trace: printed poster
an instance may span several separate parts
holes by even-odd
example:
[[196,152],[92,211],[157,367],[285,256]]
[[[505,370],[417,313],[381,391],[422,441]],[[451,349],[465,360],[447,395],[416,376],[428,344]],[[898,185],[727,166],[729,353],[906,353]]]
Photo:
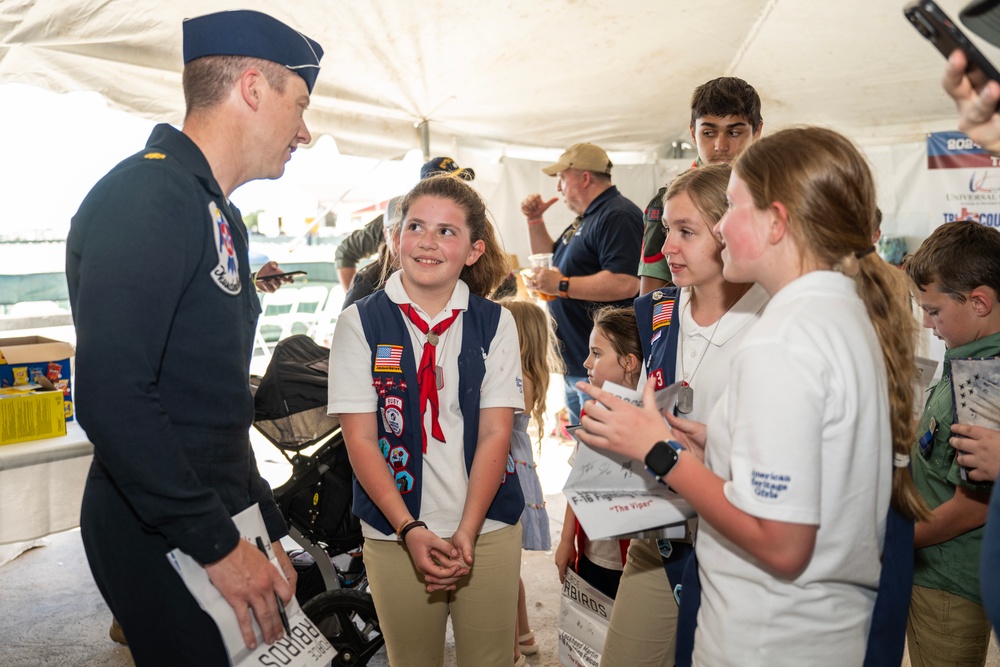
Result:
[[930,231],[942,224],[959,220],[972,219],[992,227],[1000,227],[1000,158],[994,157],[960,131],[929,133],[927,140]]
[[558,652],[560,664],[566,667],[599,667],[613,604],[613,600],[588,584],[571,570],[567,569],[562,591],[558,631],[559,647]]
[[[246,648],[234,610],[210,581],[204,568],[187,554],[176,548],[168,553],[167,557],[201,607],[211,616],[218,626],[232,665],[236,667],[326,667],[338,653],[301,609],[294,596],[285,607],[291,632],[271,645],[266,644],[255,619],[253,624],[257,639],[257,648],[253,650]],[[272,549],[258,503],[232,517],[243,538],[255,545],[258,537],[262,538],[268,557],[276,568],[281,571]]]

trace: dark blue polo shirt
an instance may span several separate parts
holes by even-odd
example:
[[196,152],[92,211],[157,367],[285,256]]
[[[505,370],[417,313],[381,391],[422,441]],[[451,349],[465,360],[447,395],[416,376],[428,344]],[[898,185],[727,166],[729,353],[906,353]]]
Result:
[[[599,195],[586,209],[581,223],[574,234],[565,240],[562,236],[554,242],[554,264],[566,277],[589,276],[604,270],[614,273],[635,276],[640,260],[643,234],[642,211],[612,186]],[[631,297],[620,301],[603,303],[559,298],[547,304],[557,326],[556,335],[561,344],[561,351],[567,375],[582,376],[587,375],[583,363],[588,354],[588,342],[591,329],[593,312],[606,305],[631,307]],[[571,280],[569,293],[573,293]]]

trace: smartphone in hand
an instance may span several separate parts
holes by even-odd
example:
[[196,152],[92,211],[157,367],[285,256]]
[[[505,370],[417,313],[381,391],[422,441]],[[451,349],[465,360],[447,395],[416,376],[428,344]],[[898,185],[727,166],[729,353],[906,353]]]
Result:
[[307,275],[307,271],[301,271],[281,272],[275,273],[264,276],[258,275],[255,277],[257,282],[287,277],[292,278],[298,276]]
[[989,80],[1000,81],[1000,73],[962,31],[933,0],[915,0],[904,7],[904,14],[917,31],[932,43],[946,59],[957,49],[962,50],[966,56],[968,64],[966,73],[976,90],[981,90]]

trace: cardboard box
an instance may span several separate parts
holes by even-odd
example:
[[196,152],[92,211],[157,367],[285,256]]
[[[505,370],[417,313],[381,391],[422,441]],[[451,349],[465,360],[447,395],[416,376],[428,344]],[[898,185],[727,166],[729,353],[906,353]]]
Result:
[[67,421],[72,421],[74,413],[71,386],[71,370],[70,359],[74,354],[74,347],[68,343],[39,336],[0,339],[0,389],[9,388],[30,387],[39,375],[50,381],[64,396],[64,416]]
[[61,391],[38,391],[22,393],[0,394],[0,445],[32,440],[62,436],[66,435],[66,420],[64,416],[64,397]]

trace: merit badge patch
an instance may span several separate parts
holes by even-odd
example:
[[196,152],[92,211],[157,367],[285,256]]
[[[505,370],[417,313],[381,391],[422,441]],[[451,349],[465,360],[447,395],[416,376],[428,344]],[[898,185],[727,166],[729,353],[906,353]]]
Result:
[[403,350],[403,346],[388,345],[378,344],[376,350],[373,372],[383,372],[402,373],[401,368],[401,359]]
[[236,295],[240,293],[241,287],[238,264],[231,230],[228,223],[215,202],[209,202],[209,212],[215,236],[218,264],[209,271],[213,281],[226,293],[230,295]]
[[652,327],[654,331],[662,327],[670,325],[674,308],[675,299],[670,300],[655,304],[653,308]]
[[378,444],[383,458],[388,459],[390,449],[390,445],[387,439],[383,437],[379,439]]
[[385,400],[385,405],[383,417],[390,431],[397,437],[401,437],[404,429],[403,406],[403,402],[400,397],[388,396]]
[[408,471],[402,471],[395,474],[394,478],[400,494],[406,494],[413,490],[413,477]]
[[391,468],[395,471],[399,471],[404,470],[407,466],[409,461],[410,455],[406,448],[400,445],[391,449],[389,454],[388,461]]
[[662,389],[665,385],[663,369],[659,368],[649,373],[649,376],[655,378],[656,386],[655,384],[655,389]]

